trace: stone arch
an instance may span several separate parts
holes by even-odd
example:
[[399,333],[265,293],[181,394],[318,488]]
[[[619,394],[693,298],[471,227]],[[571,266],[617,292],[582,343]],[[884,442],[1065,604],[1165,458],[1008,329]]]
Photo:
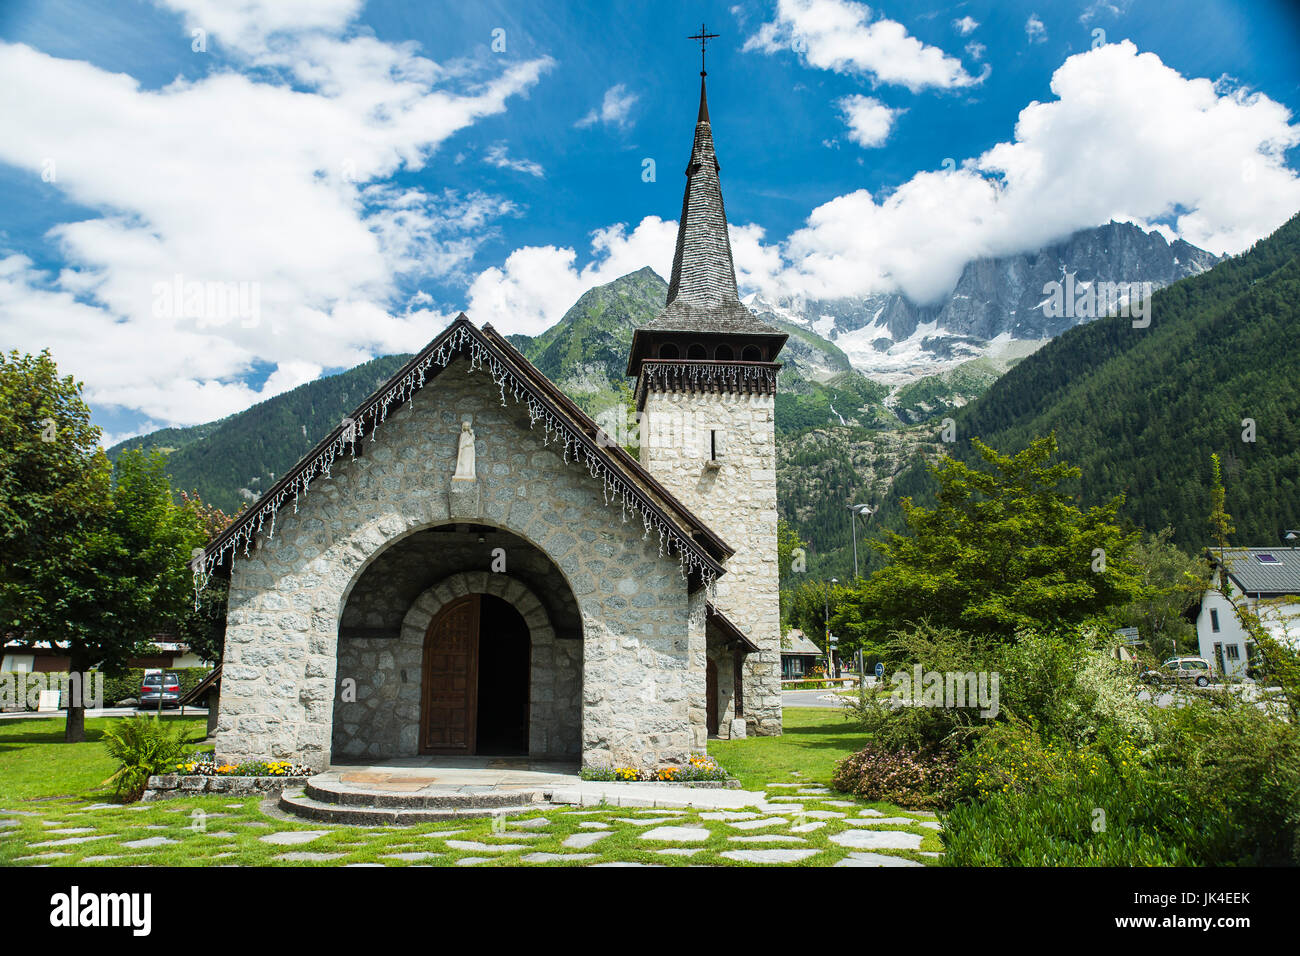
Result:
[[407,608],[396,640],[340,642],[339,679],[354,671],[371,677],[357,686],[356,700],[335,706],[330,747],[335,758],[380,758],[418,755],[424,644],[428,628],[445,606],[468,593],[495,596],[516,609],[527,626],[530,640],[528,722],[528,756],[577,759],[581,746],[582,640],[559,638],[541,599],[530,587],[507,573],[468,571],[451,573],[420,593]]
[[[334,617],[339,620],[354,590],[365,574],[378,559],[403,542],[419,533],[457,523],[454,519],[443,516],[431,521],[402,523],[400,530],[394,530],[394,515],[386,515],[364,527],[346,539],[341,539],[323,557],[330,561],[350,554],[356,556],[361,547],[361,542],[374,543],[362,557],[354,561],[347,580],[338,593]],[[483,517],[475,517],[472,523],[490,527],[517,537],[547,559],[576,600],[579,595],[570,578],[576,569],[571,563],[559,559],[538,541],[511,525]],[[482,574],[494,578],[502,577],[500,573],[476,572],[465,572],[469,574]],[[439,584],[461,575],[453,574]],[[428,590],[433,591],[439,585],[435,585]],[[496,593],[484,591],[476,593]]]
[[421,641],[432,621],[446,604],[458,597],[473,593],[486,594],[500,598],[515,607],[527,624],[533,641],[550,643],[556,638],[541,600],[525,585],[503,573],[475,571],[451,574],[426,590],[415,600],[403,618],[401,632],[403,639],[418,632]]

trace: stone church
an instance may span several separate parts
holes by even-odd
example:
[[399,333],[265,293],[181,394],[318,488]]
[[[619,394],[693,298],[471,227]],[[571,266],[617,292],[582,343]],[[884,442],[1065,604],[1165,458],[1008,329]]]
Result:
[[739,301],[702,71],[700,99],[667,301],[659,316],[635,331],[627,368],[640,418],[636,458],[529,363],[502,335],[461,315],[316,446],[194,560],[196,582],[229,575],[229,605],[215,750],[219,760],[290,759],[313,765],[425,755],[511,755],[653,769],[707,750],[707,738],[781,733],[774,399],[785,334],[755,318]]

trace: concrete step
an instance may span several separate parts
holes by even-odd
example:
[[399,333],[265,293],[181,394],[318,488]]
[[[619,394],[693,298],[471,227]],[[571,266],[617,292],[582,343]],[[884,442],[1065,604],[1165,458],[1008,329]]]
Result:
[[322,803],[379,809],[442,810],[481,809],[485,810],[546,802],[550,794],[541,788],[504,789],[487,787],[480,789],[430,787],[420,791],[406,792],[361,788],[328,778],[314,777],[305,783],[305,796]]
[[346,804],[315,799],[300,789],[287,789],[281,793],[278,806],[285,811],[313,821],[364,826],[405,825],[487,817],[497,814],[511,815],[528,813],[538,809],[538,803],[522,803],[450,807],[383,807],[372,805]]

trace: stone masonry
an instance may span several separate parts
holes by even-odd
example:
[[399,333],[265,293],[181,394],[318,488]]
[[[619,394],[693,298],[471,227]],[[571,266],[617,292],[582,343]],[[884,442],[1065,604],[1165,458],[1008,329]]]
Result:
[[[779,582],[777,559],[777,513],[773,395],[720,392],[647,391],[642,431],[641,464],[737,552],[727,562],[727,573],[718,580],[714,604],[761,649],[745,658],[743,688],[747,733],[760,735],[781,733]],[[720,726],[724,732],[730,717],[730,668],[719,668],[719,700],[726,712]],[[721,431],[720,467],[708,467],[712,430]]]
[[[564,577],[582,622],[581,649],[566,664],[581,662],[581,755],[586,763],[649,766],[682,761],[690,752],[704,750],[705,652],[703,590],[690,597],[676,557],[660,553],[658,537],[646,537],[640,520],[605,502],[601,483],[582,466],[563,460],[557,445],[544,446],[542,426],[531,428],[525,407],[501,396],[485,371],[473,371],[462,354],[408,403],[392,412],[359,458],[335,462],[332,477],[318,479],[296,507],[282,510],[248,555],[238,554],[232,567],[224,672],[216,746],[219,760],[292,759],[323,769],[331,760],[340,654],[339,623],[351,590],[370,564],[405,537],[451,521],[451,484],[461,420],[471,418],[476,435],[477,495],[458,495],[455,519],[505,529],[539,549]],[[771,522],[771,616],[738,615],[772,651],[773,673],[780,655],[775,636],[775,512]],[[383,652],[357,645],[348,665],[387,670]],[[771,428],[771,402],[755,408],[751,431]],[[729,613],[745,595],[743,586],[719,591]],[[772,703],[755,693],[752,713],[771,715]],[[556,722],[556,738],[563,749],[572,730]],[[479,563],[461,571],[491,573],[486,553]],[[406,725],[387,728],[401,747]],[[718,530],[727,539],[740,537],[724,522]],[[764,573],[763,561],[740,576]],[[531,741],[550,751],[552,742]]]

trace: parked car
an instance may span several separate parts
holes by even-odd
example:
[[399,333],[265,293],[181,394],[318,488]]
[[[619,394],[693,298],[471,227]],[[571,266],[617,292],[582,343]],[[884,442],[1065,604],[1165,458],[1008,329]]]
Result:
[[139,708],[144,709],[158,709],[160,702],[163,708],[179,706],[181,691],[179,674],[173,671],[153,671],[146,674],[143,678],[139,698]]
[[1213,673],[1210,664],[1206,659],[1199,657],[1179,657],[1167,660],[1159,668],[1147,670],[1140,675],[1142,680],[1148,683],[1176,683],[1184,681],[1194,682],[1199,687],[1209,686]]

